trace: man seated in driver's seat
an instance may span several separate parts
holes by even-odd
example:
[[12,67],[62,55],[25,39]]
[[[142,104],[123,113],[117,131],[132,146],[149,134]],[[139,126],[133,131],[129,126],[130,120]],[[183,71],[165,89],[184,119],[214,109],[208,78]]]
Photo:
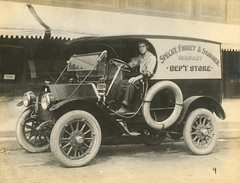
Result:
[[150,78],[153,76],[153,72],[155,68],[156,64],[156,58],[152,53],[148,51],[149,46],[147,42],[145,41],[140,41],[139,43],[138,41],[138,46],[140,53],[140,55],[136,58],[137,60],[137,64],[135,64],[133,60],[130,62],[130,66],[135,65],[133,66],[139,65],[139,74],[136,76],[132,77],[128,80],[120,80],[120,81],[117,86],[119,87],[113,87],[113,93],[117,94],[119,98],[122,94],[123,96],[123,100],[120,109],[118,109],[117,113],[126,113],[130,104],[131,103],[134,96],[134,95],[139,88],[140,80],[144,78]]

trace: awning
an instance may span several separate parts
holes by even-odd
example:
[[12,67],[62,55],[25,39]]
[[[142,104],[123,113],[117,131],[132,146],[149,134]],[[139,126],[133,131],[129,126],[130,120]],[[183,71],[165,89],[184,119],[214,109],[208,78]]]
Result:
[[[54,38],[69,38],[71,39],[88,35],[90,36],[103,35],[145,35],[143,34],[152,35],[164,35],[188,37],[214,41],[222,43],[222,49],[232,50],[236,50],[240,51],[240,25],[226,24],[208,22],[188,20],[148,16],[118,12],[113,12],[92,10],[68,8],[61,7],[45,6],[32,4],[39,16],[51,29],[51,36]],[[24,3],[6,2],[0,1],[0,34],[4,36],[17,36],[16,35],[25,37],[30,35],[37,36],[44,36],[44,29],[33,17]]]
[[17,36],[22,37],[20,36],[27,37],[25,36],[32,37],[38,37],[38,38],[43,36],[45,32],[45,30],[34,18],[30,13],[25,3],[17,3],[2,1],[0,1],[0,35],[4,36],[15,37]]
[[[6,36],[15,38],[17,36],[27,38],[25,37],[43,38],[45,34],[45,28],[39,24],[30,12],[27,6],[27,4],[23,3],[10,2],[4,1],[0,1],[0,36],[6,37]],[[52,38],[62,38],[71,39],[86,36],[93,35],[90,33],[81,32],[75,28],[73,31],[69,25],[72,20],[67,17],[64,17],[64,12],[60,8],[37,5],[32,5],[36,10],[36,11],[44,21],[48,23],[52,34]],[[61,16],[57,18],[58,14],[61,14]],[[68,10],[71,11],[71,9]]]

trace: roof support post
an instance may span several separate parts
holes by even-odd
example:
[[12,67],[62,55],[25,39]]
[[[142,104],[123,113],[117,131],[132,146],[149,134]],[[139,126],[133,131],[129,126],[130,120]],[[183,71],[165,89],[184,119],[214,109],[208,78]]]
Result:
[[43,22],[43,21],[38,15],[34,8],[31,4],[27,4],[27,6],[29,10],[33,17],[37,20],[39,24],[43,26],[45,29],[45,33],[44,38],[50,38],[51,36],[51,31],[50,27]]

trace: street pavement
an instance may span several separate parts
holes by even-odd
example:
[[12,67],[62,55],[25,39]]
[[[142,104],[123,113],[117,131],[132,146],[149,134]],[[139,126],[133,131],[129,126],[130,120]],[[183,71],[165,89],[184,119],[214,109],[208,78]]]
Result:
[[59,164],[50,152],[42,153],[28,153],[22,150],[14,151],[2,151],[0,154],[0,183],[13,183],[17,182],[28,183],[67,183],[71,182],[90,183],[121,183],[125,182],[140,183],[151,183],[155,182],[168,183],[230,183],[239,183],[240,179],[240,139],[229,139],[227,140],[219,140],[215,149],[211,154],[202,156],[192,155],[186,148],[183,142],[177,142],[165,143],[161,145],[153,147],[148,147],[141,144],[136,145],[105,146],[101,146],[100,150],[96,157],[87,166],[76,168],[66,168]]
[[197,182],[226,183],[236,183],[240,182],[240,124],[240,114],[239,110],[240,106],[240,99],[224,99],[222,105],[226,113],[227,117],[223,122],[219,120],[220,132],[220,138],[215,149],[211,154],[203,156],[192,155],[188,150],[182,140],[175,142],[168,139],[160,146],[148,147],[142,144],[117,145],[107,146],[101,146],[100,150],[96,157],[86,166],[78,168],[66,168],[59,164],[53,156],[50,151],[43,153],[28,153],[22,150],[16,141],[15,134],[15,126],[18,117],[24,109],[24,107],[15,107],[20,100],[20,98],[0,98],[0,183],[13,183],[17,182],[30,183],[40,183],[55,182],[59,183],[78,182],[84,183],[93,182],[98,182],[102,183],[109,182],[113,183],[124,182],[129,182],[146,183],[150,182],[173,183]]

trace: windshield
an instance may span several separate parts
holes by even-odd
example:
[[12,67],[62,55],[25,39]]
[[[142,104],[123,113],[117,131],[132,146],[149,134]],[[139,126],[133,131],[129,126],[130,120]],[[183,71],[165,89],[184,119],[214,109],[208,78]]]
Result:
[[92,71],[89,77],[90,80],[99,78],[105,75],[105,62],[106,58],[104,56],[103,60],[99,60],[99,56],[100,56],[102,52],[94,52],[96,53],[80,54],[75,54],[72,56],[70,58],[68,62],[67,71],[72,73],[73,71],[78,79],[79,80],[80,80],[87,76],[90,71]]
[[74,55],[69,59],[67,71],[75,71],[76,73],[79,77],[83,77],[87,75],[89,71],[93,70],[93,71],[90,76],[94,76],[99,77],[104,75],[105,73],[105,60],[101,61],[98,65],[99,60],[100,59],[98,59],[101,53],[102,52],[97,52],[95,53],[91,53],[78,55]]
[[[69,61],[68,66],[68,71],[84,71],[89,70],[87,71],[94,69],[94,68],[97,64],[98,58],[100,54],[101,53],[92,53],[94,54],[74,55],[72,56]],[[96,67],[95,70],[97,69]]]

